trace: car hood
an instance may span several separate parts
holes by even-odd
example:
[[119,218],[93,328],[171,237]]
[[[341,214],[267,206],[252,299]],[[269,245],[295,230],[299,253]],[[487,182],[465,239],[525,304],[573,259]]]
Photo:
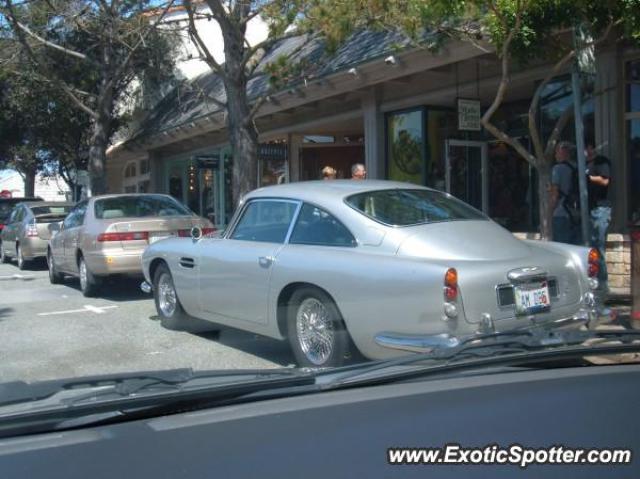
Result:
[[484,260],[489,261],[516,259],[531,255],[531,246],[515,238],[512,233],[491,221],[483,221],[469,220],[437,223],[409,227],[409,234],[400,244],[397,250],[397,256],[429,258],[443,260],[478,261]]

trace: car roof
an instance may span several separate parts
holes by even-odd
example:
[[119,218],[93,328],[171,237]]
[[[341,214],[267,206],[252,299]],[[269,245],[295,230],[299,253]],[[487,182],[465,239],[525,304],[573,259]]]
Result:
[[28,205],[29,208],[44,206],[73,206],[76,204],[72,202],[66,202],[44,201],[39,201],[37,202],[29,202]]
[[305,200],[334,200],[337,198],[343,198],[355,194],[370,191],[374,191],[390,189],[413,189],[432,190],[429,188],[409,183],[383,180],[320,180],[297,182],[263,187],[253,191],[247,195],[247,199],[262,197],[274,197],[291,198]]
[[160,193],[120,193],[118,194],[108,194],[93,196],[87,199],[92,200],[98,200],[110,198],[127,197],[137,197],[154,196],[158,196],[174,198],[168,194]]
[[40,202],[44,201],[43,198],[39,197],[23,197],[19,198],[14,197],[10,198],[0,198],[0,202],[15,203],[15,204],[23,202]]

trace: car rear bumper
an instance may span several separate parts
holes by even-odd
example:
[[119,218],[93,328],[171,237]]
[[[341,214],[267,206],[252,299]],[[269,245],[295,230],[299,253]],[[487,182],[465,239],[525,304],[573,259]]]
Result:
[[27,259],[33,259],[41,257],[46,257],[47,254],[48,240],[37,237],[25,237],[20,242],[23,256]]
[[94,253],[86,254],[85,258],[87,262],[87,265],[93,274],[99,276],[107,276],[113,274],[121,274],[142,275],[141,251],[133,252],[118,252],[112,255],[101,253]]
[[[377,334],[374,338],[375,343],[380,346],[389,349],[416,352],[427,352],[437,349],[456,347],[466,340],[472,339],[473,335],[460,336],[460,337],[448,333],[444,333],[431,335],[413,335],[401,334],[390,332],[382,332]],[[544,329],[548,330],[561,329],[576,329],[582,326],[589,326],[595,319],[595,311],[587,308],[581,310],[575,315],[570,317],[558,319],[541,323],[533,323],[527,326],[513,329],[532,330]],[[490,331],[484,330],[479,330],[478,333],[485,333]]]

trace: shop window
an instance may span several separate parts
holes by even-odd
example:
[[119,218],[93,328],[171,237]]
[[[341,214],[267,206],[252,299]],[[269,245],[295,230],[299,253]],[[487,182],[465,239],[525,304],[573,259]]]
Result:
[[[628,181],[629,191],[633,192],[637,190],[640,183],[640,59],[627,62],[625,78],[626,80],[626,87],[625,91],[626,95],[626,112],[625,116],[626,126],[626,143],[629,176]],[[629,218],[634,222],[640,221],[640,195],[633,194],[628,195],[629,200]]]
[[123,193],[140,193],[149,192],[150,188],[150,180],[149,161],[145,159],[143,160],[131,161],[125,165],[123,176]]
[[424,108],[410,111],[390,113],[387,117],[387,175],[390,180],[402,181],[417,184],[425,184],[426,174],[424,126],[425,116]]

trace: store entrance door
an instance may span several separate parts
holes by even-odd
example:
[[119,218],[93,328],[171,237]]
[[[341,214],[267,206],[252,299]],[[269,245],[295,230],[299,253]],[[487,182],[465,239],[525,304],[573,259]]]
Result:
[[210,220],[216,228],[222,228],[225,224],[225,172],[221,164],[219,157],[217,156],[199,156],[195,157],[193,162],[197,170],[197,178],[193,190],[190,185],[189,206],[201,216]]
[[446,140],[446,191],[463,201],[488,214],[487,144],[483,142],[460,140]]

